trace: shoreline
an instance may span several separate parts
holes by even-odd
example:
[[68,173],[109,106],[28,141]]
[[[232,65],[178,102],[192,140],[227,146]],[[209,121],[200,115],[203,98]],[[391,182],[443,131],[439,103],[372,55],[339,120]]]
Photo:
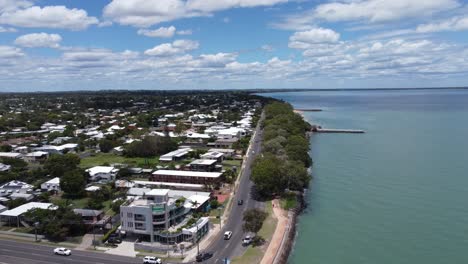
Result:
[[[273,237],[269,244],[260,264],[283,264],[287,263],[296,242],[298,218],[307,206],[305,198],[307,188],[300,191],[295,191],[297,204],[295,208],[287,210],[282,209],[279,203],[277,203],[277,207],[275,211],[275,217],[278,219],[278,223],[275,229]],[[303,110],[294,109],[293,111],[301,116],[306,123],[312,126],[309,121],[305,118]],[[271,257],[266,254],[270,251],[277,252],[273,258],[271,262]],[[312,180],[311,170],[313,165],[313,161],[311,166],[307,167],[307,169]],[[286,222],[285,226],[280,226],[280,220],[285,220]],[[306,131],[306,138],[310,139],[310,133]],[[271,202],[278,201],[279,200],[275,199]],[[277,215],[276,214],[283,214],[283,216]],[[279,247],[274,247],[279,244]],[[310,158],[312,159],[311,155],[309,154]]]

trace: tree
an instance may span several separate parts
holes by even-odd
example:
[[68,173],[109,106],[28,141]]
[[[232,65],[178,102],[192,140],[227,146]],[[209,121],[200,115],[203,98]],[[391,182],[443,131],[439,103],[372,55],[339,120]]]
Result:
[[38,232],[45,235],[47,239],[54,241],[61,241],[65,240],[67,236],[71,236],[82,235],[85,231],[85,227],[83,223],[82,219],[80,215],[74,213],[70,207],[57,206],[59,207],[54,210],[40,209],[38,208],[30,210],[25,213],[25,218],[30,224],[37,222],[39,223],[38,228]]
[[117,214],[121,213],[120,212],[120,206],[126,201],[123,199],[118,199],[118,200],[113,203],[112,202],[111,209]]
[[141,141],[136,141],[126,147],[125,154],[130,157],[152,157],[158,155],[164,154],[173,150],[177,149],[177,143],[168,136],[163,137],[157,136],[147,136]]
[[257,234],[260,230],[263,224],[263,223],[267,216],[267,213],[262,210],[255,208],[251,209],[249,209],[244,212],[243,219],[244,223],[243,224],[243,230],[246,232],[251,232]]
[[83,175],[85,174],[82,170],[76,169],[74,170],[68,171],[61,177],[60,182],[60,186],[61,190],[65,192],[65,193],[68,197],[75,198],[83,196],[85,192],[86,180],[85,176]]
[[107,139],[103,139],[99,141],[99,147],[101,152],[106,153],[110,152],[114,147],[117,144],[111,140]]
[[75,154],[68,153],[64,155],[52,154],[47,160],[44,165],[44,169],[53,177],[61,177],[66,171],[75,170],[79,164],[80,160],[79,156]]
[[6,202],[6,205],[10,210],[17,207],[27,203],[27,200],[23,198],[18,198],[16,199],[10,200]]
[[0,152],[11,152],[13,148],[12,147],[12,146],[7,144],[5,145],[0,145]]
[[117,178],[120,179],[127,179],[131,177],[132,175],[132,174],[129,168],[125,167],[124,168],[120,168],[117,174]]
[[63,136],[68,137],[73,137],[75,133],[75,127],[74,127],[71,125],[67,125],[65,129],[62,134]]
[[255,183],[255,187],[258,193],[263,196],[270,196],[276,194],[280,194],[284,189],[282,169],[281,167],[283,162],[276,157],[272,155],[265,155],[262,157],[257,158],[253,165],[251,179]]

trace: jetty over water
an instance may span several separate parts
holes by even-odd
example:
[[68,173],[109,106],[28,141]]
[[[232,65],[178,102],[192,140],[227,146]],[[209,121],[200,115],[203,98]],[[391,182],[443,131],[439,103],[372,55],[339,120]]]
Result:
[[365,131],[364,130],[348,129],[333,129],[319,128],[312,132],[321,133],[357,133],[355,134],[365,133]]
[[295,109],[295,110],[303,112],[320,112],[324,110],[317,108],[310,108],[308,109]]
[[316,125],[312,125],[311,130],[311,132],[320,133],[347,133],[358,134],[365,133],[365,131],[364,130],[352,129],[337,129],[323,128],[320,126]]

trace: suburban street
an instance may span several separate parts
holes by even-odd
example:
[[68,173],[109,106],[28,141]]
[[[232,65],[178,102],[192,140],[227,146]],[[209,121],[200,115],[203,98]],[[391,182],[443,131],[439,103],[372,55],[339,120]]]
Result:
[[[233,206],[228,218],[226,224],[222,226],[222,230],[209,247],[204,251],[214,253],[213,258],[207,261],[209,263],[225,263],[225,259],[232,259],[233,257],[240,256],[245,251],[245,247],[242,246],[242,239],[244,238],[245,234],[242,228],[242,219],[244,211],[250,208],[263,208],[264,204],[265,203],[254,200],[251,195],[251,191],[253,184],[250,179],[251,171],[251,166],[256,157],[260,152],[263,133],[259,124],[256,129],[255,136],[252,140],[252,145],[244,164],[245,168],[240,180],[238,189],[233,198]],[[225,231],[232,231],[233,233],[230,240],[224,240],[223,237]],[[241,199],[244,201],[244,205],[238,205],[237,201]]]
[[72,250],[72,256],[62,256],[54,255],[52,250],[56,247],[29,243],[0,239],[0,264],[17,264],[21,263],[38,264],[78,264],[91,263],[98,264],[117,263],[115,264],[142,263],[141,259],[125,257],[113,255],[86,251]]

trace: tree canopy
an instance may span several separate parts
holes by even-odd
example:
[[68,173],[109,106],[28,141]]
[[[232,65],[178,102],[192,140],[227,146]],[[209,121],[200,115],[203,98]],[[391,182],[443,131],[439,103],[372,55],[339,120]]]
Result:
[[286,189],[295,190],[301,190],[309,184],[310,178],[307,168],[311,166],[312,162],[308,154],[309,148],[309,142],[305,133],[310,130],[310,126],[301,116],[294,112],[292,107],[288,104],[280,102],[274,102],[265,106],[265,119],[262,124],[264,129],[263,138],[263,155],[257,158],[252,169],[252,179],[259,194],[263,196],[270,196],[276,194],[282,194]]

